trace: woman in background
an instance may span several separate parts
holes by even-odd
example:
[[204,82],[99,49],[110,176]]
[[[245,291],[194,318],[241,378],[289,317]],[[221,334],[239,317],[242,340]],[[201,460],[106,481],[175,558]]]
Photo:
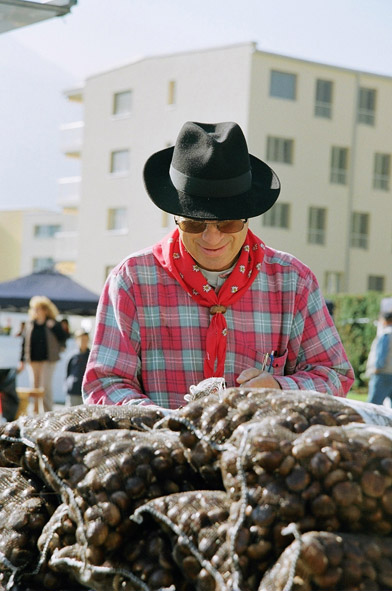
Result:
[[64,347],[67,336],[60,323],[56,319],[59,313],[57,308],[53,302],[45,296],[33,296],[29,304],[29,312],[30,320],[26,324],[23,339],[20,371],[22,370],[26,361],[29,373],[30,387],[44,387],[44,397],[43,404],[45,412],[52,410],[53,404],[52,379],[56,363],[60,358],[60,352]]

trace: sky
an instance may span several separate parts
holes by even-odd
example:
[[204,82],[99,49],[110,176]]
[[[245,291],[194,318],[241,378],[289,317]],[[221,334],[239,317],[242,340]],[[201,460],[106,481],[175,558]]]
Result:
[[258,42],[258,49],[392,76],[392,0],[288,0],[79,0],[69,15],[26,27],[7,34],[81,79],[93,74],[147,55],[161,54],[250,41]]
[[392,76],[392,0],[238,0],[79,0],[68,15],[0,34],[0,209],[13,209],[21,207],[56,207],[57,181],[60,176],[71,176],[78,173],[61,153],[59,135],[61,123],[78,119],[64,99],[63,90],[82,83],[90,76],[131,62],[144,57],[254,41],[260,50],[363,71]]

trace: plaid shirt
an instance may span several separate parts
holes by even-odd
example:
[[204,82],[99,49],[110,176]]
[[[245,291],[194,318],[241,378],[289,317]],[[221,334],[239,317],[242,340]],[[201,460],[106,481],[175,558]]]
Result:
[[[204,379],[203,370],[206,332],[211,318],[208,307],[200,306],[159,264],[149,248],[127,258],[112,271],[103,289],[97,312],[97,326],[83,385],[85,402],[93,404],[151,403],[168,408],[176,408],[182,405],[191,385],[195,385]],[[267,245],[261,271],[248,291],[225,312],[228,329],[225,376],[227,387],[237,386],[236,377],[245,369],[251,367],[261,368],[265,353],[275,351],[272,373],[283,389],[315,390],[344,397],[353,383],[354,374],[314,276],[307,266],[291,255],[272,249]]]

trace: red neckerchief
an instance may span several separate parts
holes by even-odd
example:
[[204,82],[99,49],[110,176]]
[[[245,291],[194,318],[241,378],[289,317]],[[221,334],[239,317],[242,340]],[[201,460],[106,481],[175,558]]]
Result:
[[248,229],[247,235],[234,268],[223,284],[218,293],[209,285],[200,268],[188,252],[179,237],[179,232],[177,227],[173,232],[165,237],[153,247],[153,254],[170,275],[176,279],[187,293],[199,304],[210,308],[211,321],[207,331],[206,344],[206,355],[204,363],[204,377],[223,377],[226,353],[227,335],[227,325],[225,317],[226,308],[238,300],[249,288],[260,270],[264,255],[265,244]]

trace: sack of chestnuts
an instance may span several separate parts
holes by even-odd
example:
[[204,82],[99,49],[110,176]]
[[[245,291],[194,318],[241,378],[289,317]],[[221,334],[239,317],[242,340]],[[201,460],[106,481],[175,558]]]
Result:
[[392,591],[392,538],[385,538],[363,534],[355,534],[324,532],[307,532],[294,541],[281,555],[275,564],[264,576],[260,584],[258,591],[331,591]]
[[[99,591],[155,591],[159,590],[194,591],[184,581],[183,576],[172,558],[170,540],[161,527],[151,520],[147,520],[142,526],[134,524],[134,529],[129,532],[128,540],[121,554],[111,553],[107,555],[104,560],[93,554],[94,548],[86,547],[79,543],[54,550],[49,562],[49,567],[64,573],[71,574],[84,586],[90,590]],[[100,564],[95,564],[95,558]]]
[[63,569],[53,568],[50,564],[50,559],[54,551],[72,545],[76,544],[76,523],[69,517],[69,509],[67,505],[61,504],[56,509],[44,527],[40,536],[37,541],[37,545],[39,552],[39,558],[37,567],[33,573],[25,573],[20,579],[20,588],[24,590],[50,591],[55,590],[79,591],[86,588],[74,579],[71,569]]
[[[71,517],[77,524],[76,541],[84,551],[77,553],[84,563],[81,572],[93,564],[96,571],[107,562],[124,565],[128,563],[130,552],[142,535],[137,533],[139,526],[128,518],[136,508],[151,499],[182,491],[200,489],[204,483],[187,461],[177,433],[165,429],[143,432],[121,429],[86,433],[61,432],[57,433],[40,431],[37,435],[36,446],[41,472],[45,480],[69,507]],[[51,562],[68,552],[65,548],[52,557]],[[133,541],[130,551],[129,540]]]
[[[293,439],[289,439],[288,430],[271,432],[265,421],[252,422],[237,429],[230,441],[233,447],[222,454],[221,464],[225,488],[234,501],[230,517],[235,523],[243,516],[239,534],[245,542],[239,546],[244,555],[242,561],[244,572],[265,568],[292,541],[292,537],[281,534],[283,528],[292,522],[296,523],[300,532],[319,530],[334,532],[352,532],[390,535],[392,531],[392,430],[388,427],[378,427],[354,423],[337,427],[313,426]],[[256,565],[249,553],[249,546],[258,545],[260,541],[265,549],[264,564],[260,560]]]
[[37,431],[68,432],[76,432],[85,433],[98,430],[123,429],[145,431],[152,428],[156,422],[164,416],[163,409],[153,406],[123,405],[119,406],[111,405],[82,405],[49,412],[35,416],[22,416],[14,421],[0,426],[0,466],[10,467],[15,466],[25,467],[36,470],[37,466],[33,464],[36,459],[33,450],[29,450],[26,465],[26,446],[22,439],[33,437]]
[[0,569],[2,576],[0,584],[6,589],[13,590],[24,573],[33,573],[37,567],[39,556],[37,541],[55,508],[46,497],[40,486],[33,477],[25,473],[19,468],[0,468]]
[[237,427],[251,420],[269,417],[274,420],[276,425],[280,425],[289,429],[296,434],[302,432],[314,424],[319,424],[331,426],[346,424],[352,422],[363,422],[362,416],[342,399],[311,391],[285,391],[264,388],[258,389],[231,388],[220,394],[219,399],[215,396],[197,399],[166,417],[158,424],[180,432],[180,439],[184,446],[190,450],[192,462],[202,474],[206,482],[213,488],[221,488],[219,462],[221,447],[232,435]]
[[186,582],[196,591],[227,591],[237,588],[235,584],[236,578],[235,567],[231,554],[230,542],[228,538],[228,521],[230,502],[228,495],[222,491],[192,491],[165,496],[151,501],[137,509],[133,517],[137,520],[151,516],[159,524],[167,530],[171,540],[172,554]]
[[179,410],[172,413],[163,420],[163,424],[174,430],[190,430],[201,438],[206,437],[211,443],[222,444],[229,438],[238,426],[254,418],[262,418],[275,415],[277,423],[296,433],[302,432],[315,423],[330,426],[346,424],[352,422],[365,422],[360,413],[343,399],[312,391],[284,391],[278,389],[260,388],[231,388],[226,390],[219,396],[219,400],[215,397],[207,397],[195,400]]

